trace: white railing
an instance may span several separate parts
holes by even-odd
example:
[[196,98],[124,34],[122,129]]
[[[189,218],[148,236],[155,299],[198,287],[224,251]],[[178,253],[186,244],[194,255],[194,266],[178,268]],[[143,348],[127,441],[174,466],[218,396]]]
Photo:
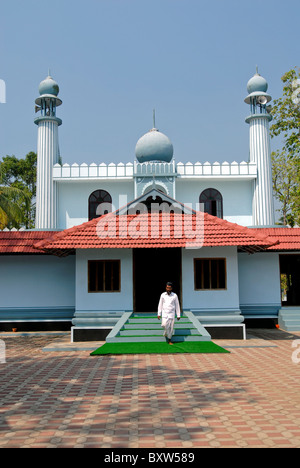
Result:
[[133,178],[133,164],[131,163],[124,164],[124,163],[115,164],[113,163],[108,164],[102,163],[98,165],[94,163],[88,165],[84,163],[80,165],[75,163],[71,165],[67,164],[62,165],[56,164],[53,169],[53,179],[66,178],[124,178]]
[[189,162],[185,163],[172,161],[171,163],[163,163],[155,162],[139,163],[135,161],[132,163],[121,163],[117,164],[113,163],[108,164],[102,163],[98,165],[94,163],[89,165],[84,163],[80,165],[75,163],[71,165],[67,164],[62,165],[56,164],[53,168],[53,179],[83,179],[102,178],[109,179],[113,178],[124,179],[132,179],[133,177],[150,176],[176,176],[185,178],[226,177],[246,177],[255,178],[257,174],[257,167],[255,163],[243,161],[239,163],[234,161],[230,163],[226,162],[221,163],[217,162],[212,164],[208,162],[202,163],[198,162],[194,163]]
[[257,167],[255,163],[252,163],[243,161],[239,163],[234,161],[234,162],[229,163],[225,161],[222,163],[216,162],[212,164],[208,162],[206,162],[203,164],[199,162],[195,163],[181,163],[181,162],[177,164],[177,173],[182,177],[217,177],[246,176],[250,176],[255,177],[257,174]]
[[154,175],[159,176],[168,176],[177,175],[176,164],[174,160],[170,163],[162,162],[150,162],[142,163],[134,162],[134,175],[139,177],[142,176],[150,176]]

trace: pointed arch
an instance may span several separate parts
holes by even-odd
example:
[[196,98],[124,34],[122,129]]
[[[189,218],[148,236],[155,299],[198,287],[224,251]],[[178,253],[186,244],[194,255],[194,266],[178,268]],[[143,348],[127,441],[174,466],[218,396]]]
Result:
[[209,188],[204,190],[201,194],[199,198],[199,202],[204,205],[204,212],[217,217],[223,219],[223,198],[221,194],[218,190],[211,188]]
[[112,211],[112,198],[110,194],[105,190],[100,189],[95,191],[89,196],[88,203],[88,214],[89,220],[91,220]]

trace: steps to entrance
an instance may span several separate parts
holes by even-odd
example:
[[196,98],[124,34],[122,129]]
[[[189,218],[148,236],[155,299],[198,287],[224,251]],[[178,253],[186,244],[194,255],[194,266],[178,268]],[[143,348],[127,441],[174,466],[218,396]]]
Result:
[[294,307],[290,306],[292,307],[283,307],[279,310],[278,319],[278,323],[281,329],[291,332],[294,331],[300,331],[300,307]]
[[[165,338],[163,335],[163,329],[160,321],[158,321],[156,313],[125,313],[106,338],[106,342],[110,343],[141,342],[165,342]],[[194,315],[190,312],[185,312],[179,321],[175,320],[173,342],[194,341],[211,341],[211,337]]]

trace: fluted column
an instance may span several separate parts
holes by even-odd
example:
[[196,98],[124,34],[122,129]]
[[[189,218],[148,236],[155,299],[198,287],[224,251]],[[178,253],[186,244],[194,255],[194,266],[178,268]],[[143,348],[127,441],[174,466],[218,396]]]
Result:
[[53,167],[58,161],[59,154],[58,135],[58,124],[57,120],[42,120],[42,118],[38,124],[37,162],[37,183],[36,206],[36,229],[54,229],[57,227],[56,218],[56,183],[53,182],[52,175]]
[[253,215],[253,221],[254,225],[265,226],[275,225],[272,179],[271,154],[269,126],[269,119],[267,115],[256,115],[249,118],[250,128],[250,162],[256,163],[257,167],[257,178],[254,184]]

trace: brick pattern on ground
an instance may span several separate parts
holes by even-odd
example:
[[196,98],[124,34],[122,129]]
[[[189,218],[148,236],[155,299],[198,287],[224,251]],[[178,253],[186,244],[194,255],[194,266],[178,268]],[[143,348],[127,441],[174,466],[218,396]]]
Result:
[[[89,351],[76,351],[43,352],[43,347],[52,342],[54,337],[40,336],[6,337],[6,364],[0,364],[0,448],[60,448],[67,447],[132,448],[263,447],[300,447],[300,397],[299,386],[300,364],[292,363],[293,341],[300,338],[300,333],[286,334],[277,330],[256,331],[259,343],[263,342],[270,346],[246,347],[246,343],[241,341],[241,347],[232,347],[229,354],[127,355],[90,357]],[[222,339],[222,346],[226,346],[226,341]]]

